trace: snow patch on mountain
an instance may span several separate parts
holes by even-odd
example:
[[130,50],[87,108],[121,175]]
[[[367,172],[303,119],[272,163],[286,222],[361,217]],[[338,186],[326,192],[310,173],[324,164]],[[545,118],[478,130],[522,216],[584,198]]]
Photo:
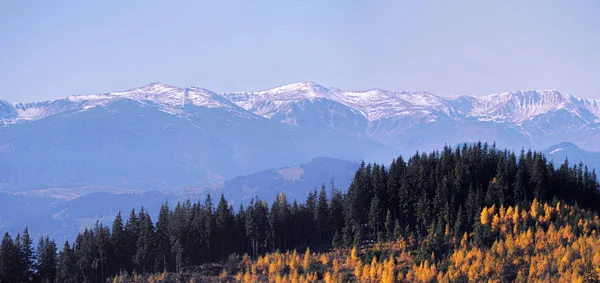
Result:
[[146,86],[129,90],[102,94],[80,95],[70,96],[66,98],[57,100],[25,104],[16,104],[15,107],[17,113],[16,117],[9,119],[7,118],[3,119],[5,123],[14,123],[22,121],[30,121],[37,120],[67,111],[85,111],[97,107],[102,107],[123,99],[127,99],[137,101],[145,104],[150,103],[159,106],[160,110],[167,113],[175,115],[182,115],[186,113],[182,108],[186,105],[191,105],[209,108],[225,108],[240,109],[236,105],[231,102],[221,95],[205,89],[193,87],[187,88],[180,88],[161,83],[153,83]]
[[549,154],[554,154],[563,150],[563,148],[557,148],[549,152]]
[[350,91],[333,88],[327,88],[311,82],[304,82],[277,87],[265,91],[251,92],[224,93],[224,96],[237,105],[256,114],[271,119],[276,113],[289,113],[293,105],[302,101],[317,102],[321,100],[329,100],[349,107],[353,112],[358,113],[371,121],[414,113],[418,113],[425,108],[450,115],[456,114],[449,103],[442,98],[427,92],[392,92],[379,89],[374,89],[362,91]]
[[[347,107],[341,113],[352,113],[362,116],[370,123],[377,121],[402,119],[408,116],[415,116],[414,121],[430,123],[445,119],[464,121],[470,117],[482,122],[511,123],[518,127],[524,123],[533,119],[561,111],[579,119],[587,124],[600,123],[600,101],[585,99],[562,93],[556,90],[530,90],[493,94],[479,97],[473,96],[440,97],[428,92],[421,91],[413,92],[406,91],[394,92],[378,89],[351,91],[325,87],[311,82],[302,82],[277,87],[261,91],[226,93],[218,94],[209,90],[193,87],[181,88],[162,83],[154,83],[130,90],[101,94],[71,96],[66,99],[15,106],[16,118],[4,113],[3,121],[29,121],[43,118],[69,110],[83,111],[100,106],[104,106],[120,99],[126,99],[158,105],[162,111],[175,115],[185,115],[184,106],[189,105],[210,108],[227,108],[261,116],[270,119],[277,118],[280,123],[298,124],[297,111],[324,111],[338,107]],[[333,120],[324,122],[333,125]]]
[[485,117],[493,119],[506,120],[519,124],[531,119],[534,117],[558,110],[565,110],[585,120],[589,120],[587,119],[589,108],[582,104],[573,96],[561,93],[556,90],[528,90],[515,92],[495,94],[479,97],[472,97],[468,101],[472,104],[468,114],[477,117]]

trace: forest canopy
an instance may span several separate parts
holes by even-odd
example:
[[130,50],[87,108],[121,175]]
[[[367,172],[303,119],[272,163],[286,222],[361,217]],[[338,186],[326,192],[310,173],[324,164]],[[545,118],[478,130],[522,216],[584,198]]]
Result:
[[305,200],[289,200],[281,193],[271,205],[257,198],[247,207],[233,208],[222,194],[215,205],[211,195],[198,202],[184,201],[173,206],[163,205],[155,222],[144,208],[131,210],[126,220],[119,212],[110,228],[98,223],[95,227],[87,228],[71,242],[64,242],[59,252],[52,239],[42,238],[35,250],[27,230],[13,238],[6,233],[0,247],[0,282],[103,282],[108,279],[141,278],[160,281],[197,279],[203,281],[238,280],[261,281],[278,277],[309,281],[322,280],[330,282],[367,280],[386,281],[423,281],[491,280],[508,281],[527,279],[594,279],[600,262],[600,255],[595,248],[586,253],[585,249],[597,241],[598,218],[596,211],[600,203],[599,186],[596,173],[581,164],[571,165],[566,161],[557,167],[539,152],[498,150],[494,145],[475,143],[428,153],[417,153],[407,159],[399,156],[388,165],[362,163],[349,188],[324,187],[310,192]]

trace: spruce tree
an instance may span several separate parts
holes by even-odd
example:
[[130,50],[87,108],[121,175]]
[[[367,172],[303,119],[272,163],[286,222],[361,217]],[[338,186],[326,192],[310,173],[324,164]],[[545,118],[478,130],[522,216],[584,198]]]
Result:
[[74,252],[70,246],[67,240],[59,254],[58,261],[58,265],[56,277],[56,282],[69,283],[77,283],[83,281],[79,273],[80,271],[77,267],[77,261],[76,256]]
[[43,237],[39,239],[38,250],[38,262],[37,266],[39,279],[42,283],[51,283],[55,282],[56,274],[58,266],[57,251],[56,243],[47,237],[43,238]]
[[170,215],[168,203],[164,203],[161,207],[156,225],[156,244],[157,252],[156,250],[157,263],[159,268],[162,272],[166,272],[171,270],[171,247],[169,231],[170,224],[169,221]]
[[393,231],[392,229],[395,228],[392,226],[393,224],[392,216],[390,210],[388,209],[386,213],[385,226],[386,232],[386,236],[388,240],[392,235]]
[[33,282],[36,268],[35,263],[36,265],[36,256],[33,249],[32,244],[32,240],[28,231],[28,228],[26,227],[21,238],[20,249],[20,263],[22,274],[20,278],[26,282]]
[[154,228],[151,220],[149,215],[145,211],[143,207],[139,213],[138,220],[138,227],[139,235],[138,240],[136,244],[136,252],[134,256],[134,263],[136,264],[136,268],[138,272],[145,274],[153,271],[155,257],[154,257],[156,249],[155,247]]
[[14,243],[7,231],[4,236],[0,245],[0,282],[13,282],[15,279],[20,277],[19,260],[19,255],[20,251],[16,248]]
[[120,272],[125,268],[125,260],[128,254],[126,235],[124,230],[123,221],[121,216],[121,212],[118,212],[113,222],[112,227],[111,242],[114,249],[113,252],[114,260],[111,264],[113,265],[112,270]]
[[316,221],[318,232],[318,237],[317,239],[318,245],[322,245],[330,233],[331,227],[330,222],[331,224],[329,206],[327,198],[327,194],[325,189],[325,185],[323,185],[319,193],[317,206],[316,213]]

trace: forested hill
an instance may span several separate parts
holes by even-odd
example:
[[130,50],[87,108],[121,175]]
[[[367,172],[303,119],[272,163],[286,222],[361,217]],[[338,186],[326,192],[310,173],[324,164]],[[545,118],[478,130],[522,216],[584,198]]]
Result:
[[[330,187],[312,193],[302,203],[289,200],[281,193],[271,205],[257,198],[247,207],[233,209],[222,195],[215,207],[210,196],[204,201],[196,203],[179,203],[173,207],[163,205],[157,220],[153,221],[145,210],[132,211],[126,221],[118,214],[111,228],[100,225],[84,231],[71,243],[64,243],[62,250],[56,255],[56,244],[46,239],[40,242],[36,259],[30,241],[25,242],[22,236],[5,235],[0,248],[0,282],[39,280],[66,282],[101,282],[120,274],[138,274],[138,278],[147,278],[150,274],[165,272],[180,279],[196,277],[203,281],[217,280],[222,268],[233,274],[243,265],[238,255],[247,254],[254,259],[267,252],[294,250],[326,251],[331,248],[366,247],[375,242],[402,241],[410,244],[404,249],[415,264],[436,264],[447,271],[449,267],[449,257],[462,239],[469,245],[483,249],[490,249],[495,241],[481,222],[482,212],[488,207],[529,207],[534,199],[540,203],[561,202],[573,205],[576,213],[582,207],[594,212],[600,203],[596,173],[581,165],[552,165],[542,154],[532,151],[516,153],[498,149],[487,144],[478,143],[454,148],[446,147],[438,152],[416,154],[407,159],[398,156],[389,166],[362,163],[346,193]],[[328,270],[311,270],[311,279],[323,279]],[[357,280],[356,275],[348,274],[347,280]],[[515,279],[512,273],[504,280]],[[220,262],[226,265],[206,265]]]

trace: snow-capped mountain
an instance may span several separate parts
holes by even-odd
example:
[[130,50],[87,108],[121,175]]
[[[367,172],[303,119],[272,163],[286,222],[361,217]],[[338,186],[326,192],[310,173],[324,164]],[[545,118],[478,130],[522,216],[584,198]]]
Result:
[[[6,107],[10,110],[11,105],[16,115],[0,116],[6,123],[15,123],[42,119],[51,116],[59,114],[66,114],[79,111],[84,111],[96,107],[102,107],[121,100],[131,100],[146,104],[150,103],[158,106],[162,111],[173,114],[183,114],[182,108],[189,105],[210,108],[227,108],[235,110],[240,108],[222,96],[208,90],[194,87],[184,88],[176,87],[161,83],[151,83],[149,85],[125,91],[91,95],[77,95],[57,100],[32,103],[10,105],[8,102]],[[0,102],[0,113],[4,112]]]
[[157,83],[129,90],[102,94],[71,96],[58,100],[24,104],[16,104],[0,101],[0,166],[0,185],[10,189],[90,185],[143,188],[179,188],[187,186],[201,186],[225,179],[266,169],[305,162],[317,156],[356,160],[361,158],[386,162],[397,154],[411,154],[415,151],[439,149],[442,145],[476,141],[496,142],[499,147],[517,149],[530,147],[540,149],[565,141],[574,143],[586,150],[600,151],[600,101],[575,97],[553,90],[533,90],[478,96],[441,97],[428,92],[390,91],[378,89],[351,91],[325,87],[309,82],[282,86],[262,91],[231,93],[217,93],[197,87],[183,88]]
[[164,111],[174,114],[182,114],[177,110],[189,105],[211,108],[225,108],[234,109],[238,107],[260,116],[290,124],[297,124],[297,117],[289,114],[310,110],[309,104],[329,104],[325,109],[338,108],[346,115],[358,115],[370,122],[397,117],[414,116],[428,117],[427,122],[433,122],[439,114],[455,120],[462,120],[474,117],[481,121],[509,122],[520,125],[539,116],[561,111],[565,111],[577,117],[587,124],[600,123],[600,101],[580,98],[553,90],[531,90],[478,96],[440,97],[428,92],[421,91],[415,92],[394,92],[378,89],[359,91],[350,91],[324,87],[311,82],[302,82],[273,88],[264,91],[229,93],[218,94],[209,90],[195,87],[182,88],[160,83],[153,83],[142,87],[129,90],[95,95],[70,96],[64,99],[34,103],[13,105],[0,100],[0,118],[14,122],[36,120],[64,112],[79,111],[108,104],[118,100],[126,99],[159,105]]
[[583,99],[554,90],[530,90],[479,96],[442,97],[426,92],[393,92],[377,89],[362,91],[348,91],[332,88],[328,88],[309,82],[282,86],[264,91],[243,93],[227,93],[223,95],[237,105],[258,115],[281,122],[295,125],[316,126],[335,129],[358,136],[371,138],[395,148],[429,149],[438,147],[440,142],[452,143],[467,140],[494,140],[505,146],[512,147],[532,146],[544,147],[564,140],[564,135],[568,134],[585,148],[594,149],[600,148],[596,138],[599,134],[600,104],[597,100]]
[[95,95],[73,96],[53,101],[14,105],[3,102],[3,123],[0,127],[0,190],[15,190],[49,188],[80,187],[89,185],[146,189],[177,189],[200,186],[267,169],[305,162],[317,156],[323,156],[355,160],[390,156],[393,151],[378,142],[360,139],[332,129],[297,126],[270,120],[239,107],[224,96],[199,88],[179,88],[156,83],[148,86],[126,91]]
[[481,97],[476,97],[468,96],[455,98],[454,102],[465,103],[467,104],[454,104],[457,108],[473,116],[485,119],[491,119],[503,121],[508,121],[520,124],[537,116],[561,110],[564,110],[577,116],[586,122],[594,122],[598,117],[598,102],[593,100],[587,100],[561,93],[556,90],[529,90],[510,93],[505,93],[489,95]]
[[0,101],[0,121],[6,121],[10,119],[14,119],[17,115],[17,112],[13,105],[5,101],[1,100]]

